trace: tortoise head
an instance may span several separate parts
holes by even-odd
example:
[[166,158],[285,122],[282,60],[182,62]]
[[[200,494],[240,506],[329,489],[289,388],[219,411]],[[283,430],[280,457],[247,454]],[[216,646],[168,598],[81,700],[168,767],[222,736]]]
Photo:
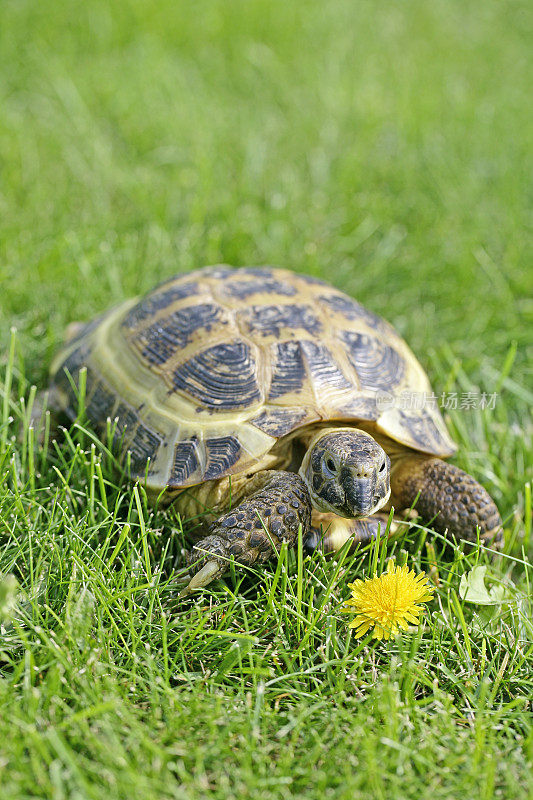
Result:
[[322,431],[313,438],[304,457],[299,471],[308,488],[314,507],[321,511],[329,511],[344,517],[361,517],[373,514],[386,504],[390,496],[390,459],[380,445],[367,433],[356,428],[338,428]]

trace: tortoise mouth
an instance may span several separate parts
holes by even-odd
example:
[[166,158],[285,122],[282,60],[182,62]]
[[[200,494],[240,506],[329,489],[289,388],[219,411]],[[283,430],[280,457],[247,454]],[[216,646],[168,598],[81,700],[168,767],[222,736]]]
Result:
[[310,489],[310,494],[313,506],[317,510],[323,512],[328,512],[346,518],[361,518],[371,516],[385,506],[389,501],[391,494],[390,487],[383,497],[374,496],[368,507],[355,507],[351,504],[345,502],[341,505],[336,506],[329,503]]
[[390,487],[386,494],[382,497],[377,494],[370,498],[363,496],[354,498],[355,502],[349,502],[344,505],[342,509],[335,513],[348,518],[359,518],[371,516],[382,508],[389,501],[391,493]]

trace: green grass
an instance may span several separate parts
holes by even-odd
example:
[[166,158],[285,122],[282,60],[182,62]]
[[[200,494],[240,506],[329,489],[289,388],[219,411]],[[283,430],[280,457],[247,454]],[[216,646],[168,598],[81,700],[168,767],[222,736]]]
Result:
[[[523,798],[531,791],[533,658],[531,615],[531,398],[531,195],[530,38],[533,19],[529,2],[453,0],[387,2],[240,0],[80,2],[5,0],[0,7],[0,589],[0,797],[97,799],[293,797],[357,798]],[[368,553],[329,561],[287,553],[262,572],[231,575],[191,601],[178,604],[173,576],[185,538],[164,512],[147,508],[143,494],[118,479],[107,453],[78,428],[42,453],[24,422],[34,385],[42,387],[66,323],[90,316],[172,274],[213,262],[284,265],[328,279],[395,323],[426,367],[436,391],[498,391],[494,410],[449,412],[450,430],[462,447],[456,460],[492,492],[505,518],[506,542],[502,555],[456,547],[445,551],[437,535],[416,527],[387,550],[416,569],[429,569],[438,592],[416,634],[379,645],[351,638],[339,607],[350,579],[368,572]],[[460,579],[476,565],[488,565],[492,582],[508,587],[505,604],[479,607],[460,598]],[[10,326],[18,328],[14,356],[10,359]]]

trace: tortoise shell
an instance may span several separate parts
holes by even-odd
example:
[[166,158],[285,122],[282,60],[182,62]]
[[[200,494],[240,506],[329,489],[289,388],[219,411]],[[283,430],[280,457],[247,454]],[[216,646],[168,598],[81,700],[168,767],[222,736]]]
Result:
[[216,266],[171,278],[141,299],[130,300],[87,325],[66,346],[52,365],[53,384],[69,417],[75,418],[78,411],[77,387],[80,369],[86,366],[85,409],[89,422],[102,433],[108,418],[115,421],[114,435],[124,455],[129,450],[131,477],[146,478],[149,487],[184,487],[248,470],[272,450],[278,440],[317,423],[337,421],[341,424],[363,422],[403,445],[427,453],[448,457],[456,450],[436,405],[417,409],[401,402],[407,392],[417,397],[431,395],[431,387],[419,362],[392,326],[348,296],[317,279],[282,269]]

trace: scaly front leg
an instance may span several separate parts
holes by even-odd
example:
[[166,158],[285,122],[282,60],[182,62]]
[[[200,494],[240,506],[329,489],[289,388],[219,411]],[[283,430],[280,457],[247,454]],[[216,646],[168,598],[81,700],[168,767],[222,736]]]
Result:
[[250,566],[267,562],[284,541],[293,547],[297,541],[299,526],[304,538],[308,533],[311,515],[311,502],[305,483],[297,474],[281,471],[266,471],[255,476],[251,483],[252,490],[256,490],[231,511],[218,518],[210,527],[209,535],[197,543],[188,555],[189,572],[192,576],[190,582],[180,595],[185,595],[196,589],[202,588],[226,572],[232,555],[237,563]]
[[476,541],[476,532],[478,528],[480,539],[485,542],[500,541],[502,533],[502,521],[496,505],[486,490],[471,476],[459,468],[438,458],[410,455],[402,458],[393,468],[391,478],[392,497],[393,505],[398,508],[410,507],[415,502],[415,509],[425,522],[430,524],[436,531],[472,541]]

